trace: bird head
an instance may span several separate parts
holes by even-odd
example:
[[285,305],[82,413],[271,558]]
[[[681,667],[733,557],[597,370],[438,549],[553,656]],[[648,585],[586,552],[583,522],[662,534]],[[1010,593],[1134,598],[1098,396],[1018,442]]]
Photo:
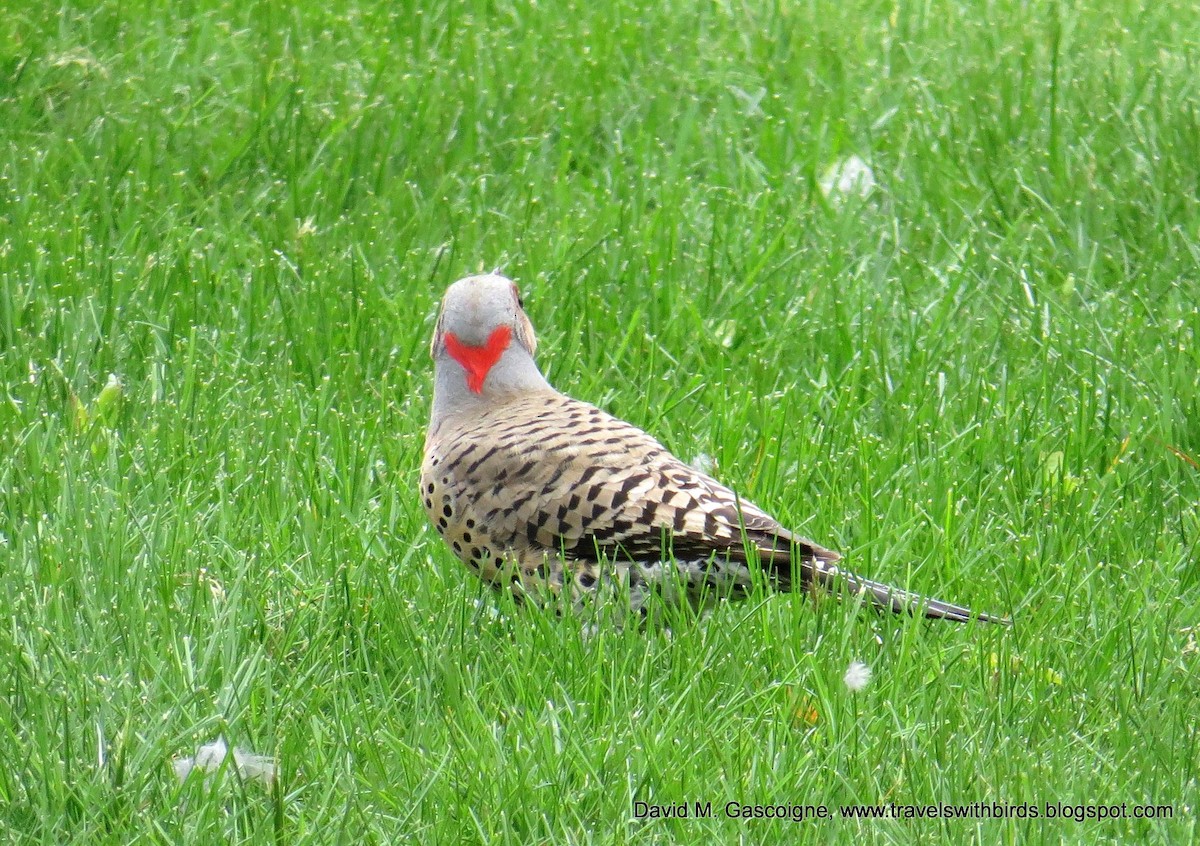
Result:
[[497,383],[522,382],[521,376],[531,367],[539,382],[544,382],[533,363],[537,340],[532,325],[525,313],[518,288],[513,281],[496,274],[470,276],[453,283],[445,293],[431,345],[431,355],[440,368],[444,365],[451,370],[457,366],[468,391],[477,395],[483,394],[486,385]]

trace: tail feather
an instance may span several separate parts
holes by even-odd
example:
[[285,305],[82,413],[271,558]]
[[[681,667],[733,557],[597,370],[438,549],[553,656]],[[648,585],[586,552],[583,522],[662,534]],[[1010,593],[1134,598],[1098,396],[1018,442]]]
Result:
[[920,615],[932,619],[941,619],[957,622],[968,622],[972,620],[994,624],[1011,625],[1011,619],[991,614],[973,612],[968,608],[900,589],[895,587],[856,576],[826,562],[819,562],[815,569],[819,585],[828,590],[836,590],[838,581],[843,580],[850,592],[863,595],[873,606],[898,614]]

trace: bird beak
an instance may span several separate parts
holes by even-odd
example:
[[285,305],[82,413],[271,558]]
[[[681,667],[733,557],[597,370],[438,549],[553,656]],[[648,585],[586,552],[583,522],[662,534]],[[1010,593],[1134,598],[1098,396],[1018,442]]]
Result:
[[436,359],[438,349],[444,344],[443,338],[442,315],[443,314],[439,313],[431,341],[430,352],[430,357]]
[[518,340],[528,351],[531,357],[536,354],[537,340],[531,322],[522,309],[518,309],[516,325],[515,327]]

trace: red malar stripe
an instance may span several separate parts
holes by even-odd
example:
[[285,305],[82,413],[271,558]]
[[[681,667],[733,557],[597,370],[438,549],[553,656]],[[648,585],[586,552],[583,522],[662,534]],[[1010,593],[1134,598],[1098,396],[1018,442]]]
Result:
[[490,370],[498,361],[511,342],[511,327],[502,324],[493,331],[483,346],[471,346],[461,343],[454,333],[446,332],[445,341],[447,352],[466,370],[467,384],[470,391],[480,395],[485,380]]

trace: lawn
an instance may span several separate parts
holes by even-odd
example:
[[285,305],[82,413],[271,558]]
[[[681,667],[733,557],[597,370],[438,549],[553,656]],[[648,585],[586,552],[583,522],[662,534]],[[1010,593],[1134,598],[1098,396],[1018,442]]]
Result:
[[[272,843],[1190,842],[1200,836],[1200,12],[1187,3],[871,2],[322,2],[0,2],[0,840],[19,844]],[[671,631],[601,628],[518,609],[475,584],[427,524],[415,489],[432,386],[428,344],[440,294],[456,277],[496,268],[520,282],[551,383],[643,427],[802,533],[843,552],[854,572],[1014,619],[1012,628],[881,617],[850,603],[762,593]],[[179,782],[173,767],[215,739],[274,760],[277,778],[266,784],[230,763]],[[872,178],[827,192],[828,176],[856,156]],[[738,808],[800,816],[828,809],[830,819],[741,819]],[[842,683],[853,660],[873,671],[859,693]],[[881,820],[846,817],[850,804],[885,809]],[[905,819],[930,807],[973,817]],[[683,802],[688,818],[650,818]]]

